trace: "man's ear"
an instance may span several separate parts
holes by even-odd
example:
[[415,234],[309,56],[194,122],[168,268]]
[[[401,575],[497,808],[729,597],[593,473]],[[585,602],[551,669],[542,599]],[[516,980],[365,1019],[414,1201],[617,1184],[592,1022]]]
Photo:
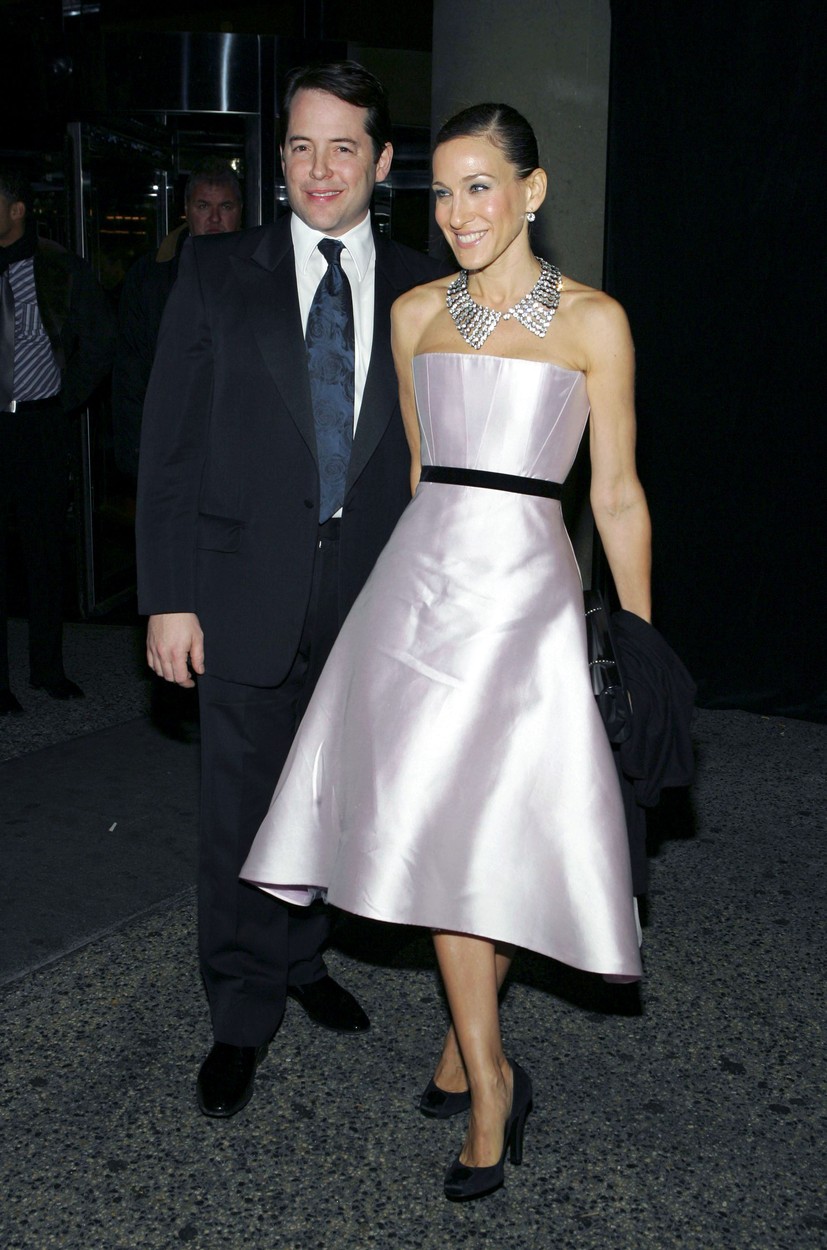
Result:
[[393,145],[389,142],[387,142],[376,163],[376,182],[381,182],[386,179],[390,171],[393,155]]
[[10,205],[9,212],[12,220],[19,221],[24,219],[26,215],[26,207],[24,201],[15,201]]

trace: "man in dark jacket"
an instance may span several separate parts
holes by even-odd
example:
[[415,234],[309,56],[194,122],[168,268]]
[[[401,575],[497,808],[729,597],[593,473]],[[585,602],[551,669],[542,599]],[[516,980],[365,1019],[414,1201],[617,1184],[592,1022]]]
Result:
[[215,1041],[196,1082],[199,1105],[206,1116],[229,1117],[246,1105],[252,1095],[255,1070],[280,1022],[288,993],[322,1026],[358,1033],[370,1023],[356,1000],[329,976],[321,953],[331,918],[315,908],[294,909],[238,881],[238,873],[269,803],[297,724],[333,639],[410,496],[410,467],[390,343],[390,307],[400,294],[442,272],[430,259],[372,232],[369,209],[374,184],[388,176],[392,155],[387,99],[381,84],[361,66],[348,62],[293,71],[286,89],[282,158],[292,215],[273,224],[226,237],[188,241],[165,313],[144,412],[137,513],[139,608],[149,615],[148,660],[156,674],[187,688],[198,673],[202,760],[202,821],[199,875],[199,946]]
[[114,447],[117,466],[130,477],[137,478],[142,410],[162,317],[168,296],[176,279],[181,249],[189,236],[235,232],[241,227],[242,195],[238,180],[231,166],[219,158],[209,156],[192,169],[186,184],[184,204],[185,221],[166,236],[157,252],[140,257],[128,271],[121,294],[119,329],[112,388]]
[[16,512],[28,579],[30,684],[57,699],[83,698],[83,691],[64,675],[62,653],[63,546],[68,492],[68,415],[82,407],[110,370],[114,353],[114,323],[104,294],[86,263],[49,240],[39,240],[31,211],[31,187],[17,171],[0,170],[0,716],[24,710],[9,687],[7,634],[6,538],[10,513]]

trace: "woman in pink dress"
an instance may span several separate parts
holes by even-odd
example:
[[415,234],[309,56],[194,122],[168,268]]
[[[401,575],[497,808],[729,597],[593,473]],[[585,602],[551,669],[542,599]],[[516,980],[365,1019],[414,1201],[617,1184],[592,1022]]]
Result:
[[445,1178],[445,1195],[454,1201],[479,1197],[502,1185],[506,1156],[518,1164],[533,1093],[526,1071],[505,1057],[497,1001],[516,946],[610,977],[632,981],[642,972],[624,818],[611,752],[589,684],[580,577],[562,519],[558,496],[590,415],[591,505],[623,608],[650,619],[650,524],[645,498],[635,470],[634,352],[624,311],[608,296],[565,276],[533,253],[528,229],[547,192],[532,129],[521,115],[505,105],[483,104],[458,113],[438,134],[433,161],[436,218],[461,267],[458,274],[407,292],[393,307],[393,338],[404,420],[411,449],[413,497],[345,624],[313,697],[242,876],[290,902],[307,903],[320,894],[345,911],[431,929],[452,1020],[439,1061],[419,1104],[424,1114],[442,1119],[471,1108],[465,1139]]

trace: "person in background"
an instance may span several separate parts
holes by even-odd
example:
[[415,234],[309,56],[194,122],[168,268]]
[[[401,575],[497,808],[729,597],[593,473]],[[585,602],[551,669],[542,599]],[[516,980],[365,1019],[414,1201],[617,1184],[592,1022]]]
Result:
[[[241,228],[243,204],[241,187],[233,168],[223,159],[213,156],[200,160],[189,173],[184,192],[184,221],[167,235],[156,252],[143,255],[129,268],[120,298],[118,337],[112,383],[112,412],[114,451],[117,467],[131,479],[137,480],[142,414],[163,313],[177,276],[181,251],[188,238],[235,232]],[[171,738],[187,742],[198,739],[197,691],[159,682],[153,683],[150,714],[153,724]]]
[[188,237],[239,231],[241,227],[243,202],[240,185],[232,166],[218,157],[207,157],[194,166],[187,180],[184,197],[184,222],[167,235],[156,252],[139,257],[128,271],[121,294],[117,345],[112,381],[112,403],[115,457],[119,469],[133,480],[137,478],[142,411],[164,308],[177,275],[181,250]]
[[0,716],[24,711],[10,687],[8,657],[7,534],[12,513],[16,514],[28,584],[30,685],[59,700],[83,698],[83,690],[64,673],[62,646],[65,529],[68,500],[70,415],[82,407],[111,370],[115,344],[115,324],[106,298],[89,265],[51,240],[39,239],[32,211],[32,188],[19,171],[0,169]]

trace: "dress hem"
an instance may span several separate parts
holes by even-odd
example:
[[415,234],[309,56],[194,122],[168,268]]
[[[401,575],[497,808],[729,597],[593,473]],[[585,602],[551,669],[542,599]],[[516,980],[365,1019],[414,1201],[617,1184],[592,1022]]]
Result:
[[[319,897],[340,910],[362,918],[388,924],[396,924],[475,937],[498,944],[510,945],[539,955],[580,971],[600,976],[607,980],[622,983],[631,983],[642,979],[642,967],[632,971],[627,968],[611,968],[589,966],[581,959],[577,961],[551,949],[538,946],[536,942],[513,936],[497,936],[469,927],[458,928],[455,924],[437,924],[431,919],[416,918],[410,915],[403,917],[392,917],[364,907],[347,906],[330,895],[328,890],[321,886],[286,886],[266,885],[248,878],[241,879],[285,903],[307,907]],[[639,940],[642,945],[642,935],[638,920],[636,900],[632,899],[635,906],[635,922]]]

